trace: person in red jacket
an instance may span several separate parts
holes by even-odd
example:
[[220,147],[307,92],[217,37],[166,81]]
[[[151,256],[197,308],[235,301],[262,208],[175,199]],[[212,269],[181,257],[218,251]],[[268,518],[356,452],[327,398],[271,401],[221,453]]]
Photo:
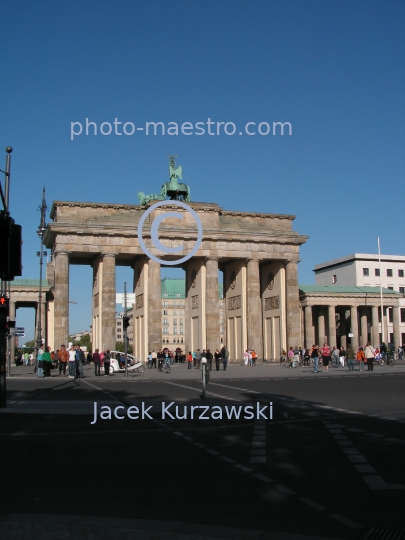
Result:
[[69,360],[69,354],[64,344],[63,345],[62,343],[61,348],[58,352],[59,368],[59,375],[60,377],[63,369],[63,375],[66,376],[66,370],[67,364]]

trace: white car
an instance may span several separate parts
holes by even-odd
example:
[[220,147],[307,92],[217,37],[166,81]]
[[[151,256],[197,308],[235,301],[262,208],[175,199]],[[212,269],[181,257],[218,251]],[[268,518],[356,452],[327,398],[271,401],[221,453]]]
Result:
[[[111,374],[121,372],[125,372],[125,366],[121,367],[117,359],[117,353],[121,358],[124,363],[124,353],[117,351],[110,351],[111,354],[110,367],[109,373]],[[127,354],[127,359],[128,371],[135,371],[140,373],[144,372],[145,368],[142,362],[138,359],[132,355]],[[100,372],[104,372],[104,364],[103,362],[100,368]]]

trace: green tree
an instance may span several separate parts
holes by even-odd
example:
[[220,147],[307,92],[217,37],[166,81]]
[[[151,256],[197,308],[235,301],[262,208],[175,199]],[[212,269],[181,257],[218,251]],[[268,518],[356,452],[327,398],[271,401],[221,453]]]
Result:
[[79,341],[79,345],[82,347],[86,347],[88,352],[92,350],[92,344],[90,340],[90,335],[89,333],[82,335]]
[[[116,342],[116,346],[115,350],[119,352],[125,352],[124,349],[124,342]],[[128,348],[127,353],[132,355],[133,353],[133,348],[132,346],[128,346]]]
[[35,348],[36,345],[34,340],[29,340],[31,341],[27,341],[24,346],[28,348]]

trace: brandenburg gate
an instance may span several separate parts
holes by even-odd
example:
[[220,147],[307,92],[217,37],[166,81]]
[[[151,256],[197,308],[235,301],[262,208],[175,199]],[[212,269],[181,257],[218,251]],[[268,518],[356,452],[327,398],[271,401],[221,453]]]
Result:
[[[216,203],[190,202],[189,188],[183,199],[198,217],[202,226],[202,241],[192,257],[180,265],[186,273],[185,329],[187,350],[220,348],[220,316],[218,290],[218,269],[223,272],[225,342],[232,360],[242,360],[244,349],[255,349],[259,358],[278,359],[281,348],[302,343],[301,328],[301,311],[298,287],[299,248],[308,238],[293,231],[292,225],[295,216],[225,210]],[[196,245],[198,230],[193,214],[175,200],[165,200],[165,205],[150,208],[158,202],[180,192],[186,184],[178,183],[176,174],[171,174],[160,195],[145,196],[139,193],[141,205],[57,201],[53,202],[45,243],[52,251],[52,262],[48,264],[47,278],[53,286],[53,343],[49,344],[55,350],[68,341],[69,301],[69,265],[74,264],[90,265],[93,269],[92,319],[93,349],[115,349],[116,286],[115,267],[121,265],[132,267],[134,274],[135,303],[133,307],[134,354],[144,360],[148,352],[162,348],[162,326],[160,266],[186,257]],[[153,223],[158,222],[158,238],[165,248],[174,248],[175,254],[163,253],[153,242]],[[146,212],[141,236],[150,256],[146,255],[138,237],[138,223]],[[179,172],[170,166],[171,173]],[[151,255],[163,262],[158,263]]]

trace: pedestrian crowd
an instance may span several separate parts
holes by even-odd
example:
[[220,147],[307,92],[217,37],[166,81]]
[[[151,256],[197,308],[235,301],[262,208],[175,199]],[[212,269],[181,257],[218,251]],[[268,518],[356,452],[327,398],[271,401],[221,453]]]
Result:
[[222,350],[216,349],[214,354],[208,349],[189,351],[188,354],[183,354],[181,350],[177,349],[175,353],[171,352],[168,348],[161,349],[157,352],[153,351],[149,352],[147,359],[147,365],[149,369],[156,369],[170,373],[171,371],[171,366],[175,363],[187,363],[187,369],[200,369],[204,360],[207,362],[209,370],[212,371],[213,367],[213,362],[215,359],[215,366],[217,371],[219,371],[222,362],[223,370],[227,370],[229,356],[229,352],[224,345],[221,349]]
[[[314,373],[318,372],[322,365],[322,372],[328,373],[330,365],[334,367],[348,367],[349,373],[354,371],[355,361],[359,366],[359,371],[364,371],[366,365],[368,371],[373,371],[374,360],[379,362],[389,350],[393,355],[395,348],[392,344],[387,347],[384,343],[378,347],[374,348],[369,341],[366,345],[358,347],[355,352],[350,342],[346,348],[333,346],[332,350],[326,342],[321,348],[318,344],[314,344],[311,348],[290,347],[288,353],[283,349],[280,356],[280,364],[284,363],[288,360],[290,369],[302,365],[306,367],[313,366]],[[403,348],[399,347],[397,352],[400,360],[402,360],[403,354]]]

